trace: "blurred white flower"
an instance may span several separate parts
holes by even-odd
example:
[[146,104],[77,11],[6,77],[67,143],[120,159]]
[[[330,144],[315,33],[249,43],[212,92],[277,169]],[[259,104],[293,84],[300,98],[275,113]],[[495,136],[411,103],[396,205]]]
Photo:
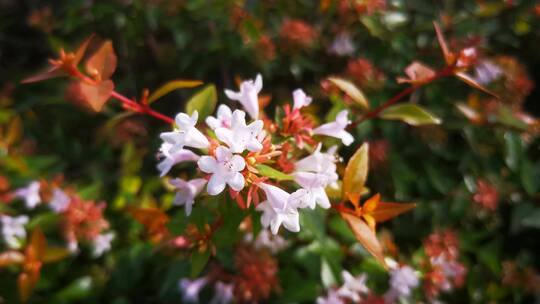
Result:
[[306,95],[306,93],[301,89],[296,89],[293,93],[293,109],[301,109],[301,108],[309,105],[312,101],[312,97]]
[[71,201],[69,196],[62,190],[58,188],[55,188],[52,193],[52,197],[48,205],[55,213],[61,213],[65,211],[68,207]]
[[194,111],[190,117],[185,113],[180,113],[175,117],[175,121],[177,128],[170,132],[163,132],[160,136],[163,141],[172,145],[169,149],[168,153],[173,154],[181,150],[185,146],[202,149],[209,146],[208,138],[195,127],[198,119],[198,112]]
[[337,114],[335,122],[330,122],[322,125],[314,129],[313,130],[313,134],[324,135],[333,137],[338,138],[342,140],[343,144],[347,146],[351,144],[354,140],[353,136],[345,130],[346,126],[351,123],[347,118],[348,112],[347,110],[343,110]]
[[282,223],[284,227],[290,231],[295,232],[300,231],[299,220],[299,215],[296,206],[291,205],[288,201],[290,196],[290,194],[278,187],[262,183],[258,185],[266,193],[267,200],[259,204],[256,209],[263,212],[261,219],[261,223],[264,228],[270,227],[272,234],[276,235]]
[[258,120],[254,121],[248,125],[246,125],[245,112],[240,110],[236,110],[232,113],[231,128],[225,128],[221,127],[214,130],[218,139],[228,145],[233,153],[241,153],[246,149],[252,152],[257,152],[262,149],[262,145],[259,139],[259,135],[262,131],[264,125],[262,120]]
[[366,284],[367,279],[367,275],[363,273],[356,277],[353,277],[347,270],[342,271],[342,276],[344,283],[338,290],[338,295],[342,297],[350,299],[354,303],[360,302],[362,295],[368,294],[369,290]]
[[231,302],[232,302],[234,294],[233,296],[234,284],[231,284],[233,283],[227,284],[219,281],[214,284],[214,292],[215,290],[214,296],[210,302],[210,304],[227,304]]
[[288,241],[279,235],[273,235],[270,231],[266,229],[262,229],[257,236],[254,242],[254,248],[259,249],[267,248],[271,253],[275,254],[284,249],[289,245]]
[[390,272],[390,287],[389,291],[385,295],[385,299],[389,302],[393,302],[397,299],[403,297],[410,297],[412,289],[418,286],[419,282],[418,276],[416,274],[414,269],[409,266],[405,265],[405,266],[393,268]]
[[208,281],[206,277],[202,277],[198,279],[192,280],[185,278],[180,280],[179,284],[179,288],[182,294],[182,301],[186,303],[199,303],[199,294],[202,289],[207,283]]
[[478,83],[482,85],[486,85],[497,79],[503,75],[503,71],[499,66],[488,60],[483,60],[475,66],[475,79]]
[[229,99],[239,101],[248,113],[253,119],[257,119],[259,115],[259,110],[258,93],[261,91],[263,83],[262,82],[262,77],[259,73],[254,80],[249,80],[243,81],[240,87],[240,91],[236,92],[226,89],[225,93]]
[[40,194],[39,196],[40,186],[40,182],[38,181],[33,181],[25,187],[24,188],[20,188],[15,191],[15,197],[19,198],[25,201],[25,204],[28,209],[32,209],[36,207],[41,201]]
[[332,42],[329,47],[328,50],[329,53],[334,54],[338,56],[346,56],[351,55],[354,53],[355,49],[354,45],[350,36],[347,32],[343,32],[339,34],[338,34]]
[[15,217],[4,215],[0,215],[0,222],[2,226],[2,236],[4,241],[9,248],[14,249],[19,249],[22,245],[26,238],[26,231],[24,226],[28,223],[29,219],[28,217],[24,215]]
[[339,296],[338,292],[336,290],[330,289],[332,290],[329,290],[326,296],[326,297],[319,296],[316,300],[316,304],[344,304],[344,302]]
[[104,253],[110,250],[112,241],[114,238],[114,234],[113,232],[109,232],[107,233],[101,234],[97,236],[93,243],[93,256],[95,257],[99,257]]
[[307,172],[295,172],[293,175],[296,182],[303,188],[293,192],[289,200],[292,204],[298,206],[298,208],[308,208],[315,209],[316,204],[325,209],[330,208],[330,202],[324,188],[328,185],[328,181],[325,175],[317,173]]
[[245,169],[245,159],[238,155],[234,155],[227,147],[219,146],[215,152],[215,158],[207,155],[201,156],[197,163],[199,167],[203,172],[212,174],[207,186],[207,192],[211,195],[216,195],[222,192],[227,184],[235,191],[239,191],[243,189],[245,183],[244,176],[239,172]]
[[213,130],[221,127],[226,128],[231,128],[232,115],[232,111],[231,110],[227,105],[223,104],[222,104],[218,107],[217,112],[217,117],[209,116],[207,117],[205,121],[208,126]]
[[185,205],[185,211],[187,216],[191,215],[192,207],[194,203],[194,199],[202,190],[206,184],[206,180],[202,178],[194,179],[188,181],[178,178],[176,178],[169,181],[170,184],[175,187],[176,191],[177,191],[174,199],[173,204],[179,206]]
[[161,162],[157,166],[157,168],[160,172],[160,177],[165,176],[171,169],[175,165],[182,162],[189,161],[196,161],[199,159],[199,155],[196,154],[192,151],[188,149],[181,149],[172,153],[170,152],[173,144],[167,142],[163,142],[161,146],[158,155],[159,158],[163,158]]

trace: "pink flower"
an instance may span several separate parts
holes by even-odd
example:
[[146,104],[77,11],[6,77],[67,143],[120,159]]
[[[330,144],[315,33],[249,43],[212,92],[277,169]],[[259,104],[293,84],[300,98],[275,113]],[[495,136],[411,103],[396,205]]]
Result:
[[259,136],[263,130],[264,125],[262,120],[257,120],[246,126],[245,112],[240,110],[236,110],[232,113],[231,128],[227,128],[221,127],[216,129],[215,132],[218,139],[228,145],[233,153],[241,153],[246,149],[252,152],[257,152],[262,149],[262,145],[260,141]]
[[229,303],[233,300],[233,296],[234,284],[227,284],[219,281],[215,283],[214,288],[215,292],[214,296],[210,302],[210,304],[225,304]]
[[165,142],[172,145],[169,149],[168,153],[174,154],[182,149],[186,146],[201,149],[208,148],[209,144],[208,139],[194,126],[197,124],[198,116],[198,112],[194,111],[190,117],[185,113],[179,113],[175,118],[175,123],[178,128],[170,132],[163,132],[160,136]]

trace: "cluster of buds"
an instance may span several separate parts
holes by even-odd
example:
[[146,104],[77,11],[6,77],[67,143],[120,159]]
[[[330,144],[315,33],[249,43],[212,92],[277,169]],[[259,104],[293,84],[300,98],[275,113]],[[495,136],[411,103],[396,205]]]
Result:
[[466,275],[466,267],[458,261],[460,250],[459,241],[454,231],[450,230],[442,230],[444,231],[435,232],[428,236],[424,242],[424,246],[426,254],[429,259],[429,269],[424,276],[424,290],[427,298],[432,299],[436,298],[442,290],[447,292],[464,284]]
[[[216,116],[205,117],[205,125],[199,123],[198,111],[193,111],[190,115],[183,113],[176,114],[174,130],[161,134],[162,144],[158,155],[161,160],[158,167],[163,178],[176,164],[183,162],[196,162],[199,170],[197,176],[189,180],[177,178],[171,179],[170,183],[177,191],[174,201],[175,205],[185,206],[186,215],[190,215],[196,197],[206,189],[206,193],[212,196],[219,195],[228,187],[230,196],[243,208],[249,207],[253,201],[257,209],[262,212],[261,223],[266,228],[270,227],[273,234],[277,234],[281,224],[290,231],[296,232],[300,230],[298,209],[321,207],[327,209],[331,206],[325,187],[337,187],[338,176],[337,171],[336,145],[323,152],[321,142],[317,140],[316,135],[335,137],[341,140],[344,145],[350,145],[354,138],[345,130],[349,123],[347,110],[337,113],[336,120],[314,127],[315,123],[302,113],[302,109],[310,104],[312,99],[300,89],[293,91],[294,105],[284,105],[284,119],[275,123],[269,122],[260,111],[258,95],[262,88],[262,78],[259,74],[255,80],[244,81],[240,86],[240,91],[224,90],[227,97],[240,103],[245,111],[239,109],[233,110],[223,104],[218,107]],[[266,200],[259,201],[259,189],[264,193]],[[280,182],[293,180],[295,184],[280,185]],[[290,188],[294,189],[293,193],[287,192]],[[247,120],[248,114],[252,121]]]

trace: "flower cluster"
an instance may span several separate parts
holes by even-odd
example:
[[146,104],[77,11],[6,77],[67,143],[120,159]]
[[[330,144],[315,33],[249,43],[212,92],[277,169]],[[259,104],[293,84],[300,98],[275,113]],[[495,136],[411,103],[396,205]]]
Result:
[[[205,125],[199,123],[199,113],[194,110],[191,114],[179,113],[175,119],[175,127],[172,131],[161,133],[162,144],[157,155],[161,160],[157,167],[162,177],[168,174],[175,165],[184,162],[195,162],[199,170],[195,178],[188,180],[173,178],[169,182],[177,191],[173,204],[185,207],[186,214],[190,215],[196,198],[206,187],[206,193],[211,196],[220,195],[228,186],[231,197],[235,199],[242,208],[248,207],[253,200],[258,211],[262,212],[261,224],[276,235],[281,225],[290,231],[296,232],[300,230],[298,209],[307,208],[313,209],[318,205],[323,208],[330,208],[330,201],[326,192],[327,187],[337,187],[338,178],[336,163],[338,159],[336,155],[337,146],[332,146],[323,153],[323,145],[318,136],[334,137],[340,139],[344,145],[350,145],[354,140],[352,135],[345,130],[350,123],[347,110],[339,112],[334,121],[317,126],[313,120],[302,113],[302,109],[310,105],[313,99],[300,89],[293,91],[293,105],[286,104],[282,110],[285,114],[281,121],[271,123],[260,108],[258,95],[262,89],[262,77],[258,74],[255,79],[242,82],[239,91],[225,90],[226,97],[237,102],[246,110],[233,110],[225,104],[220,105],[215,116],[205,117]],[[259,190],[267,197],[264,201],[259,200]],[[292,179],[295,183],[280,183]],[[293,192],[287,192],[292,188]]]

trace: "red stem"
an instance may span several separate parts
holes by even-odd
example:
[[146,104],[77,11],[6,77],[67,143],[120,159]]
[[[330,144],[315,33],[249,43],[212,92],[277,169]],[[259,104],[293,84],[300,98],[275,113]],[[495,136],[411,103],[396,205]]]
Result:
[[117,99],[122,103],[124,107],[135,112],[146,114],[163,121],[169,124],[173,124],[175,120],[165,115],[153,110],[147,105],[142,105],[126,97],[115,91],[111,92],[111,97]]
[[410,95],[419,88],[427,84],[444,77],[452,75],[455,67],[448,66],[438,71],[431,77],[422,82],[411,85],[392,97],[383,104],[365,114],[360,118],[355,121],[348,126],[348,130],[353,130],[356,126],[369,119],[374,118],[387,108],[391,106],[396,103],[404,97]]

